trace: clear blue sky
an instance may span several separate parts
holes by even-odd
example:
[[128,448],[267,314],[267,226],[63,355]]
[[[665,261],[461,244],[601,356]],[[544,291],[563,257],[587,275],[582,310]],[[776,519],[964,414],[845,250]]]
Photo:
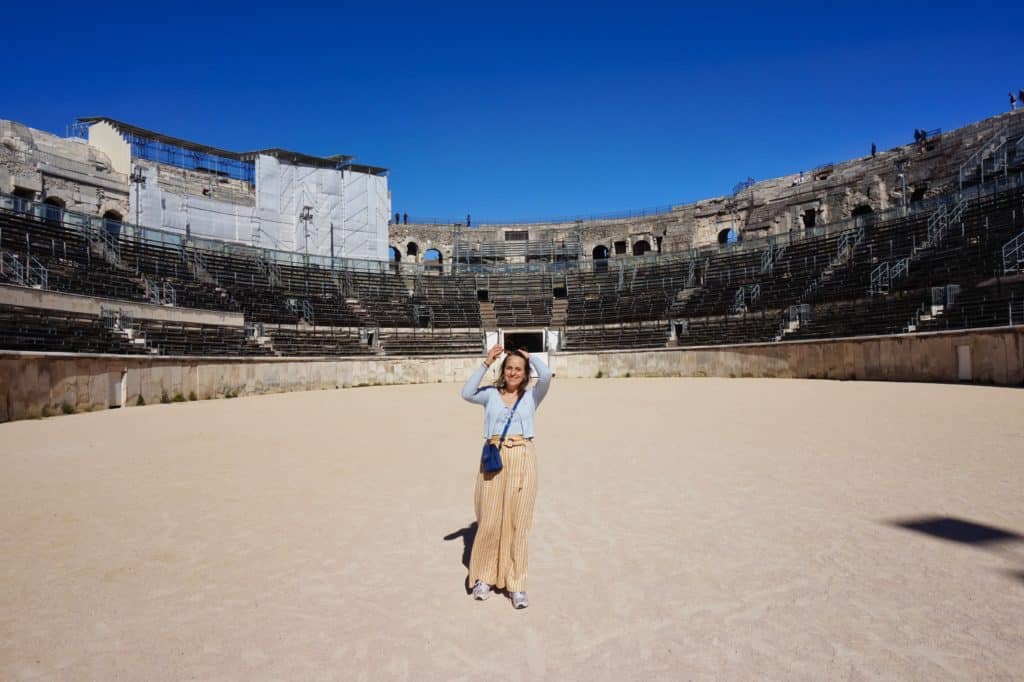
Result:
[[314,154],[349,153],[363,162],[389,167],[394,210],[422,217],[461,218],[471,211],[475,221],[585,215],[686,202],[727,193],[739,179],[771,177],[866,154],[873,140],[881,150],[910,141],[914,127],[950,129],[1008,109],[1007,92],[1024,86],[1024,3],[908,3],[862,2],[834,9],[821,2],[778,5],[769,10],[731,1],[710,9],[688,9],[680,3],[362,3],[340,5],[193,3],[8,3],[4,24],[6,82],[0,93],[0,116],[61,134],[76,116],[105,115],[187,139],[235,150],[279,146]]

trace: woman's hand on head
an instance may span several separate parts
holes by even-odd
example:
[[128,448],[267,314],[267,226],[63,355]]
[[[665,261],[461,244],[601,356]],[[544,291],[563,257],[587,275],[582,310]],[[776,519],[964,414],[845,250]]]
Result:
[[484,362],[489,368],[504,351],[503,346],[496,344],[488,350],[487,355]]
[[524,348],[520,348],[516,351],[523,356],[527,363],[528,364],[529,364],[530,356],[529,352]]

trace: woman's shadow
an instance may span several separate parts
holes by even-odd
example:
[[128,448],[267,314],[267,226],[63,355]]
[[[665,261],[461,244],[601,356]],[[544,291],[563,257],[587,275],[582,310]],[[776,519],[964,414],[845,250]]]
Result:
[[462,537],[463,543],[462,563],[467,570],[466,582],[465,586],[467,594],[471,593],[471,589],[468,583],[468,572],[473,545],[477,531],[477,523],[473,522],[469,526],[462,528],[447,535],[442,538],[446,541],[451,541]]

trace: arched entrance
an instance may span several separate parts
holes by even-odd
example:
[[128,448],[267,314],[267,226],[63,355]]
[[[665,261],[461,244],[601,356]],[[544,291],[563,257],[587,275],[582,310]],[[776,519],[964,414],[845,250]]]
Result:
[[424,252],[422,262],[428,269],[440,271],[442,266],[443,258],[439,250],[431,248]]
[[389,246],[389,260],[393,262],[400,262],[401,258],[399,250],[393,246]]
[[15,212],[26,213],[29,211],[30,203],[34,201],[36,194],[34,190],[20,187],[15,187],[13,192],[14,200],[13,205]]
[[632,246],[632,252],[634,256],[641,256],[651,251],[651,247],[649,243],[645,240],[641,240],[636,242]]
[[66,205],[64,201],[58,197],[48,197],[44,202],[44,216],[46,220],[57,223],[61,222],[62,214]]
[[862,216],[869,215],[873,214],[873,210],[870,205],[862,204],[857,206],[853,209],[851,213],[851,217],[857,217]]
[[419,250],[418,245],[414,242],[408,242],[406,249],[406,255],[411,257],[415,257],[419,255]]
[[804,228],[811,228],[816,226],[816,210],[812,208],[805,210],[802,217],[803,224]]
[[123,217],[119,212],[112,210],[108,210],[102,215],[104,229],[115,238],[119,236],[122,226]]
[[739,242],[739,234],[734,228],[727,228],[720,231],[718,235],[718,244],[723,245],[734,244]]
[[609,257],[609,250],[607,246],[603,245],[598,245],[594,247],[592,252],[592,256],[594,260],[607,260]]

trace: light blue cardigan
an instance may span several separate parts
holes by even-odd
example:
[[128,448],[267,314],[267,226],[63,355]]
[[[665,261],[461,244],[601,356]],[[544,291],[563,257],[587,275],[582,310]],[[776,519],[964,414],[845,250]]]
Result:
[[[493,436],[500,436],[511,410],[503,401],[496,387],[479,385],[489,367],[482,363],[464,385],[461,393],[463,400],[485,406],[484,439]],[[509,426],[507,435],[521,435],[527,438],[534,438],[534,414],[549,389],[552,376],[551,370],[539,357],[531,356],[530,361],[538,380],[534,387],[526,389]]]

